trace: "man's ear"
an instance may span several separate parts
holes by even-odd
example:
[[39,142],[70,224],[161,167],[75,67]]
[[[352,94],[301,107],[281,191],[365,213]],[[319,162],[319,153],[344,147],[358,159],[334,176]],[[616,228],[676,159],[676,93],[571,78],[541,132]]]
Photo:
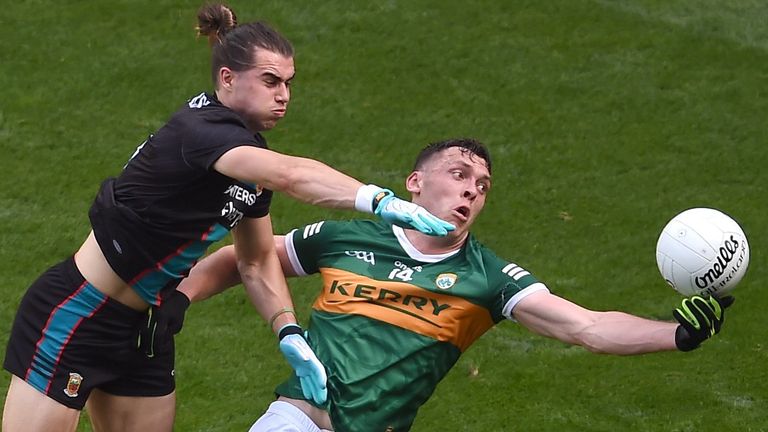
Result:
[[235,76],[234,72],[228,67],[220,67],[218,73],[218,80],[219,88],[226,91],[231,91],[233,83]]
[[413,171],[407,178],[405,184],[408,191],[412,194],[419,194],[422,187],[422,173],[419,171]]

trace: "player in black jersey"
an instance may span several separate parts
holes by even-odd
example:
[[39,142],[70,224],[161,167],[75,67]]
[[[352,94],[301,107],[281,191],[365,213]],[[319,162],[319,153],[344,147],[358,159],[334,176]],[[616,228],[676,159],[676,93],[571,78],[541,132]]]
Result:
[[[294,70],[292,45],[284,38],[262,22],[238,26],[234,12],[221,5],[206,5],[198,12],[199,32],[208,36],[212,47],[212,70],[215,92],[195,95],[138,148],[120,175],[103,183],[90,210],[91,233],[74,256],[49,269],[32,284],[22,300],[12,328],[3,366],[13,374],[3,413],[3,431],[74,431],[81,411],[87,405],[95,431],[171,431],[175,414],[174,349],[171,335],[179,330],[182,322],[166,320],[154,313],[157,307],[179,311],[185,310],[190,301],[174,288],[211,244],[232,230],[240,275],[256,308],[278,336],[280,349],[301,379],[305,396],[319,402],[326,400],[325,371],[306,342],[292,310],[292,303],[275,249],[269,208],[273,190],[313,204],[375,213],[388,222],[440,236],[454,228],[416,205],[396,198],[391,191],[362,183],[314,160],[283,155],[269,150],[261,131],[270,130],[286,113]],[[155,337],[168,343],[154,344]]]
[[[733,298],[686,298],[673,314],[678,322],[655,321],[616,311],[591,311],[550,292],[549,288],[522,267],[500,258],[470,235],[470,227],[483,208],[491,185],[491,161],[485,146],[473,140],[455,139],[430,145],[421,152],[405,184],[414,201],[457,226],[448,236],[437,238],[368,221],[323,221],[274,238],[285,274],[293,277],[320,272],[323,286],[312,307],[311,325],[308,330],[310,342],[328,369],[329,402],[321,405],[302,395],[295,375],[275,389],[279,397],[252,427],[249,432],[278,431],[316,432],[333,429],[338,432],[408,431],[419,409],[464,351],[486,331],[503,320],[514,320],[533,332],[600,353],[631,355],[678,349],[684,351],[692,350],[721,330],[725,309]],[[206,257],[178,287],[196,302],[239,282],[234,251],[227,246]]]

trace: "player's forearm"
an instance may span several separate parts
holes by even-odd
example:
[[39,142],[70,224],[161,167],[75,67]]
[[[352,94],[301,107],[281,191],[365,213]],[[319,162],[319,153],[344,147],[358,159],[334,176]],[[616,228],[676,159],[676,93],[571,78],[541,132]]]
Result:
[[182,292],[193,302],[201,301],[220,293],[227,289],[242,282],[238,271],[236,255],[233,246],[226,246],[206,257],[195,265],[191,270],[189,276],[181,282],[177,289]]
[[238,269],[247,294],[257,311],[272,328],[275,333],[286,324],[297,322],[293,309],[293,305],[289,290],[281,270],[279,261],[276,254],[272,253],[260,258],[258,261],[238,262]]
[[676,350],[675,339],[675,333],[678,323],[655,321],[620,312],[599,312],[596,319],[591,325],[587,326],[575,335],[576,342],[593,352],[618,355],[631,355],[663,351]]
[[314,205],[331,208],[348,209],[354,209],[358,190],[363,186],[361,182],[318,161],[305,158],[293,157],[290,169],[281,183],[281,191],[301,201]]

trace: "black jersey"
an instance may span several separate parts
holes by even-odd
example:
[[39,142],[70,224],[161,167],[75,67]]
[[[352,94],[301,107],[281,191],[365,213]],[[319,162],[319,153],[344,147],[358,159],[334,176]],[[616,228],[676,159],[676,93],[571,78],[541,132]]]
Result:
[[209,245],[225,236],[243,217],[256,218],[268,215],[272,192],[257,185],[247,184],[228,177],[211,169],[216,160],[230,149],[244,145],[267,148],[266,141],[261,135],[252,133],[238,115],[209,94],[201,93],[177,111],[165,125],[140,145],[118,177],[104,182],[89,212],[91,223],[98,243],[112,269],[146,301],[156,305],[160,303],[160,293],[165,286],[175,286],[204,253]]

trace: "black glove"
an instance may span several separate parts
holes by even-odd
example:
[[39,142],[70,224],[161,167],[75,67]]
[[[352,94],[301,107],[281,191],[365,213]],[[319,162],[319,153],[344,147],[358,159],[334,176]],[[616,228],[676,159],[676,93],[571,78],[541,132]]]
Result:
[[148,311],[145,319],[140,328],[137,340],[137,348],[150,358],[154,357],[156,349],[163,344],[169,343],[174,335],[180,332],[183,324],[185,313],[190,304],[189,298],[180,291],[174,290],[168,297],[163,300],[160,306],[152,306]]
[[718,333],[724,320],[725,308],[729,307],[735,300],[731,295],[721,298],[713,296],[708,297],[695,296],[683,299],[681,306],[673,311],[673,316],[680,324],[676,330],[675,341],[677,348],[682,351],[690,351],[700,346],[702,342]]

